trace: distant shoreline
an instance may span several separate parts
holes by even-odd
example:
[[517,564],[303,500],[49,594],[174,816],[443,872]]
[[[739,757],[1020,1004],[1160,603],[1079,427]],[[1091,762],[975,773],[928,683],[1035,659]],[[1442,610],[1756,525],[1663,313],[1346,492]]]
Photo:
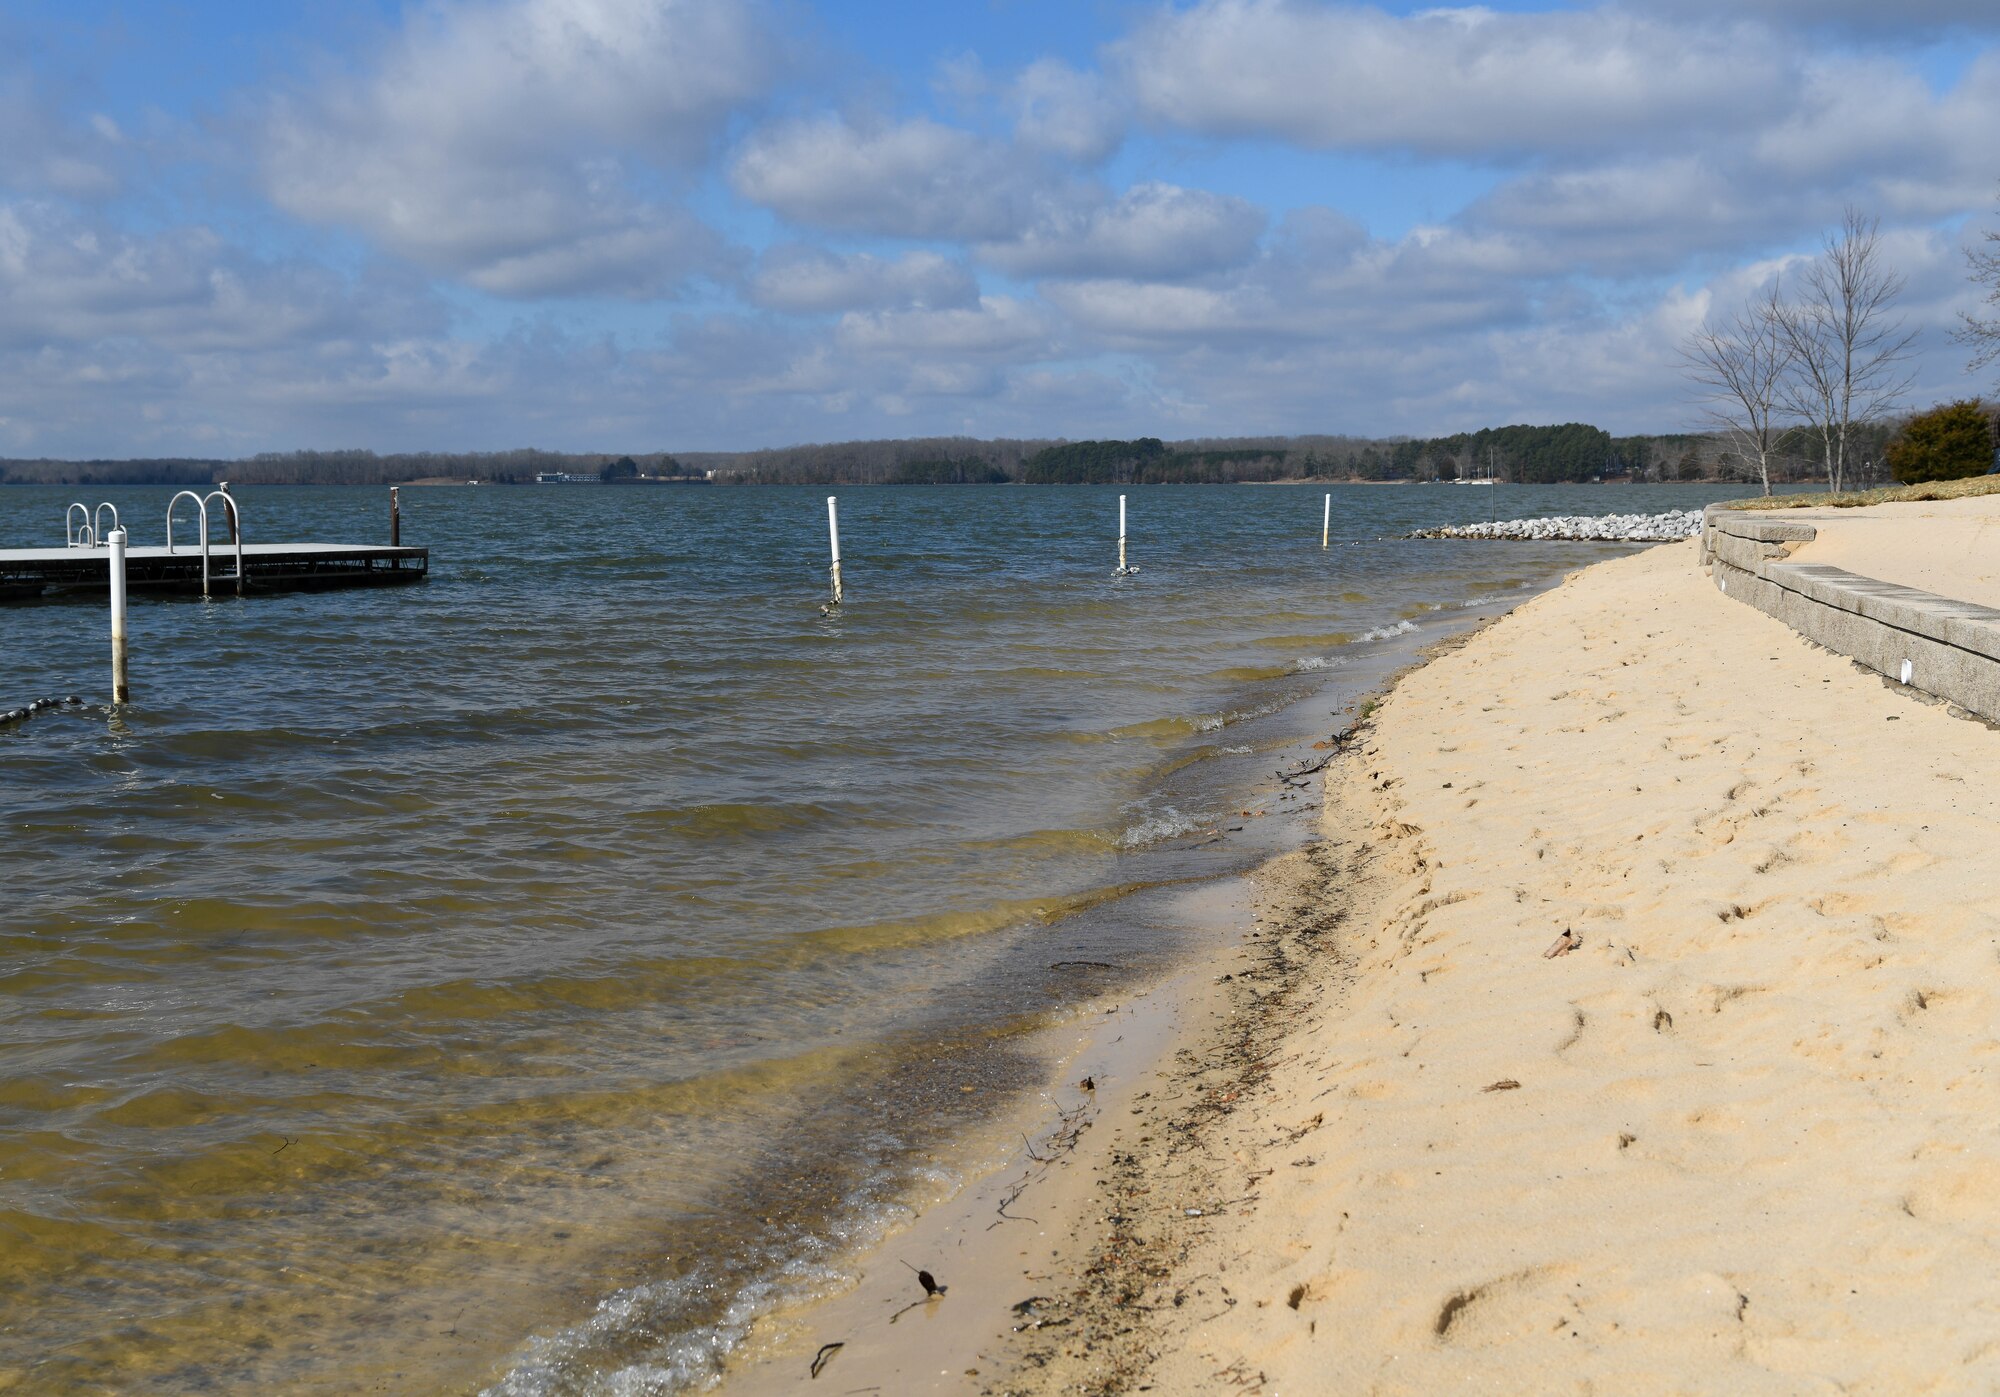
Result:
[[[565,482],[578,485],[716,487],[732,489],[777,488],[837,489],[998,488],[1029,486],[1040,488],[1113,488],[1124,489],[1210,487],[1456,486],[1457,482],[1410,479],[1302,478],[1261,481],[1042,482],[1014,481],[977,481],[916,484],[890,481],[772,482],[653,479]],[[296,487],[374,489],[391,487],[455,487],[478,486],[538,488],[543,483],[518,480],[431,476],[370,482],[327,481],[306,479],[238,481],[237,488]],[[47,480],[0,479],[0,488],[96,488],[212,485],[227,476],[218,476],[215,481],[178,477],[90,478]],[[1651,488],[1742,484],[1734,480],[1712,479],[1656,481],[1620,477],[1602,480],[1498,481],[1493,484],[1593,488],[1603,486]],[[1776,488],[1806,488],[1796,484]]]

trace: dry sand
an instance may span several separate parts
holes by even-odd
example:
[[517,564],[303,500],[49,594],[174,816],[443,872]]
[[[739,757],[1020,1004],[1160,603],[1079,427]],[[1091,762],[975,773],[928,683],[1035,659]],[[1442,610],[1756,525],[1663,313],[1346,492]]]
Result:
[[1786,561],[1835,566],[1865,576],[1984,605],[2000,607],[2000,494],[1951,500],[1895,503],[1856,509],[1803,509],[1772,516],[1779,521],[1809,523],[1818,530],[1818,538],[1796,550]]
[[[1329,775],[1326,839],[1262,873],[1259,922],[1171,1056],[1098,1115],[1043,1254],[959,1270],[941,1307],[979,1298],[985,1315],[935,1351],[912,1346],[901,1365],[928,1390],[1000,1393],[1989,1393],[2000,1375],[2000,733],[1927,704],[1719,594],[1697,569],[1691,542],[1600,564],[1406,675]],[[813,1391],[905,1391],[856,1363],[830,1365]],[[1545,956],[1567,928],[1576,948]]]
[[[1203,1392],[1989,1392],[2000,1383],[2000,734],[1922,703],[1716,592],[1696,570],[1691,543],[1592,568],[1404,679],[1334,781],[1327,808],[1357,822],[1277,890],[1263,993],[1280,1004],[1236,1061],[1183,1079],[1195,1102],[1130,1128],[1131,1167],[1104,1183],[1115,1211],[1077,1270],[1075,1338],[1044,1344],[1004,1390]],[[1582,944],[1556,959],[1543,955],[1566,927]]]

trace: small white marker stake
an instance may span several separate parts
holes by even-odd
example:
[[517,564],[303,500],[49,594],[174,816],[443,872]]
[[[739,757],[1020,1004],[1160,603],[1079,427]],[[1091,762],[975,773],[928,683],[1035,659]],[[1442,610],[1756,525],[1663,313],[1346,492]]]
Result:
[[115,528],[108,534],[109,554],[110,614],[113,679],[113,702],[120,705],[129,702],[129,689],[127,668],[126,585],[126,561],[128,534],[121,528]]
[[1329,547],[1330,531],[1330,517],[1331,497],[1329,492],[1325,497],[1323,516],[1322,545],[1323,549]]
[[1134,575],[1140,570],[1127,565],[1127,517],[1126,496],[1121,494],[1119,500],[1118,564],[1114,576],[1125,576]]
[[842,602],[842,585],[840,547],[836,497],[830,495],[827,499],[831,552],[831,578],[833,603],[837,605]]

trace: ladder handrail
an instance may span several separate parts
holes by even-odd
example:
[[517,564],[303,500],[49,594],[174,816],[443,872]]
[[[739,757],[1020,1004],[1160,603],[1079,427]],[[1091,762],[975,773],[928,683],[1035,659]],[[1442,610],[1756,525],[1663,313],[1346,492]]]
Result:
[[202,563],[202,591],[204,596],[209,595],[209,553],[208,516],[205,500],[193,491],[183,489],[170,500],[166,515],[166,550],[170,556],[174,553],[173,532],[173,512],[180,499],[184,497],[194,500],[200,513],[200,548]]
[[[95,539],[108,541],[110,532],[122,528],[116,506],[106,500],[100,503],[92,514],[92,532]],[[111,530],[106,530],[101,527],[101,514],[108,509],[113,515]]]
[[227,507],[227,515],[233,542],[236,562],[236,591],[239,596],[244,592],[244,565],[240,511],[234,498],[223,488],[211,492],[204,500],[204,545],[206,545],[206,518],[205,505],[208,500],[220,498]]
[[[96,546],[97,536],[89,509],[80,502],[73,502],[68,506],[65,516],[66,547],[74,548],[78,547],[91,548]],[[72,522],[78,512],[82,512],[84,519],[80,527]]]
[[167,549],[170,556],[173,552],[173,510],[182,497],[195,500],[199,513],[200,546],[202,561],[202,588],[204,597],[210,595],[210,550],[208,501],[219,498],[223,501],[233,537],[236,566],[235,583],[238,596],[244,593],[245,577],[240,510],[234,498],[225,490],[218,489],[203,497],[190,490],[179,491],[169,503],[166,520]]

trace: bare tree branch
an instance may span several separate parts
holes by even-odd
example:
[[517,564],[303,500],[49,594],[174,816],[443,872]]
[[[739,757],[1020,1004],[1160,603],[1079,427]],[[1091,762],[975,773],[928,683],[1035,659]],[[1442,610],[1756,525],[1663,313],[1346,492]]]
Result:
[[1764,297],[1720,329],[1707,324],[1686,339],[1681,352],[1691,377],[1706,391],[1705,417],[1724,437],[1730,453],[1758,480],[1765,495],[1771,494],[1771,465],[1783,433],[1774,416],[1780,392],[1792,370],[1792,345],[1781,323],[1784,309],[1775,279]]
[[[1954,337],[1974,350],[1967,366],[1969,371],[1982,368],[2000,357],[2000,316],[1980,316],[1961,312],[1961,324]],[[1988,231],[1983,235],[1989,249],[1968,249],[1967,256],[1971,279],[1987,288],[1985,303],[1989,306],[2000,306],[2000,253],[1991,249],[2000,245],[2000,232]]]

